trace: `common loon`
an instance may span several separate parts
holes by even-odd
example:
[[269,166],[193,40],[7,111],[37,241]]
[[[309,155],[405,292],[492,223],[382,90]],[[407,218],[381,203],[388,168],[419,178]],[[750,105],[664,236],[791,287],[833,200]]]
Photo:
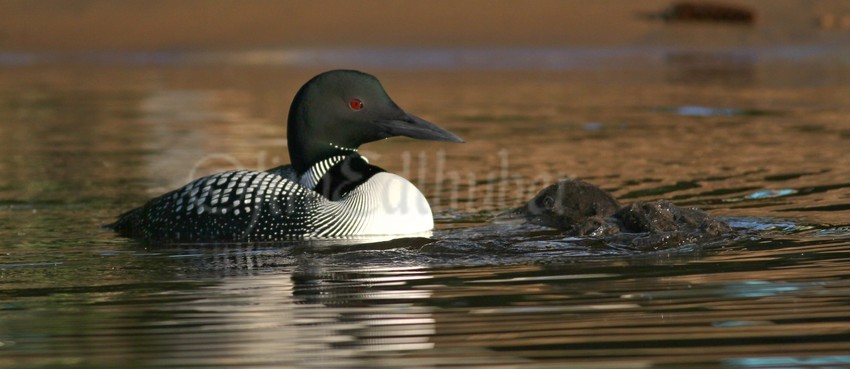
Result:
[[183,187],[150,200],[144,205],[120,215],[116,222],[106,226],[124,236],[154,241],[184,242],[225,241],[265,241],[304,238],[326,238],[346,236],[399,235],[427,232],[433,228],[433,219],[429,204],[421,192],[407,180],[371,164],[357,152],[360,145],[395,136],[441,141],[464,142],[458,136],[429,122],[405,112],[394,103],[374,76],[354,70],[334,70],[317,75],[302,86],[293,99],[288,118],[287,138],[291,164],[264,171],[234,170],[200,178]]

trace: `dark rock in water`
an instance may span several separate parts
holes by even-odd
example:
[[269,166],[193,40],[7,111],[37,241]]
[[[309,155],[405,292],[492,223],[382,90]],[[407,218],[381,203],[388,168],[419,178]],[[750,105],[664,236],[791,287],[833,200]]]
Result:
[[710,1],[680,1],[672,4],[659,12],[643,13],[638,13],[639,16],[650,20],[660,20],[667,23],[703,23],[730,24],[750,26],[755,25],[757,18],[757,14],[755,10],[744,6]]
[[720,239],[731,232],[731,228],[725,223],[696,208],[681,208],[665,200],[633,203],[623,207],[607,192],[584,181],[571,179],[551,185],[538,193],[535,197],[523,206],[501,214],[497,219],[522,219],[529,223],[563,230],[574,236],[587,236],[604,238],[606,242],[629,245],[642,250],[657,250],[689,244],[712,242]]
[[756,15],[754,11],[743,6],[713,2],[703,1],[684,1],[675,3],[658,15],[658,17],[667,22],[702,22],[725,23],[732,23],[750,25],[754,24],[756,20]]

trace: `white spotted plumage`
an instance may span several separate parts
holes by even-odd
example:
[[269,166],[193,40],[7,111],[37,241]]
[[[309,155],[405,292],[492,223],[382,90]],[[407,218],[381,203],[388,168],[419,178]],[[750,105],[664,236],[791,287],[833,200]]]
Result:
[[374,76],[353,70],[334,70],[317,75],[300,88],[291,103],[287,125],[287,142],[292,165],[275,168],[265,172],[239,170],[221,173],[199,179],[181,188],[149,201],[144,205],[123,214],[110,227],[122,235],[154,241],[179,242],[275,240],[297,237],[319,237],[410,234],[430,230],[433,225],[430,209],[421,193],[408,181],[369,164],[356,151],[361,145],[394,136],[462,143],[459,137],[425,120],[407,113],[395,104]]
[[333,158],[316,164],[296,182],[299,178],[286,177],[276,173],[239,170],[220,173],[199,179],[177,190],[152,200],[145,206],[125,214],[141,237],[148,239],[187,240],[280,240],[296,238],[322,238],[352,236],[404,234],[425,232],[433,228],[432,214],[425,198],[412,184],[402,177],[386,172],[378,173],[336,201],[327,199],[301,183],[317,183],[318,179],[304,179],[309,176],[320,178],[340,160]]

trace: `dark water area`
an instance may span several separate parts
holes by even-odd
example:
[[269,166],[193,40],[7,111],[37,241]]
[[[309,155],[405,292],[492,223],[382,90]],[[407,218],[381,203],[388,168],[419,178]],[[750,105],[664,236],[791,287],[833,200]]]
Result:
[[[406,53],[396,50],[365,52],[342,50],[221,54],[3,55],[0,68],[0,368],[214,367],[427,368],[440,367],[523,368],[850,368],[850,74],[846,50],[829,45],[751,51],[591,50],[426,50],[395,64],[385,62]],[[431,238],[349,240],[227,245],[151,245],[120,238],[98,227],[122,212],[202,175],[235,168],[264,169],[288,162],[284,123],[294,91],[312,75],[333,67],[354,67],[377,75],[399,106],[455,132],[468,142],[462,145],[393,139],[361,147],[370,162],[411,179],[429,198],[438,224]],[[542,227],[490,222],[497,213],[521,204],[545,186],[563,177],[577,177],[607,189],[624,203],[665,198],[678,205],[698,207],[731,223],[741,234],[723,242],[648,252],[565,235]]]

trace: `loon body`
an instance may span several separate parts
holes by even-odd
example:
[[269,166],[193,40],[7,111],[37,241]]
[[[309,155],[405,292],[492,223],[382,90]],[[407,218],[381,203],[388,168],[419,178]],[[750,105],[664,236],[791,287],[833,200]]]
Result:
[[375,235],[402,235],[426,232],[433,228],[432,213],[426,199],[416,187],[405,179],[371,164],[357,150],[361,144],[395,136],[463,143],[457,136],[422,119],[406,113],[389,98],[377,79],[365,73],[347,70],[335,70],[318,75],[306,83],[296,95],[290,109],[287,132],[291,164],[264,171],[235,170],[200,178],[183,187],[150,200],[143,206],[122,214],[115,223],[107,226],[124,236],[148,240],[178,242],[222,241],[256,241]]

